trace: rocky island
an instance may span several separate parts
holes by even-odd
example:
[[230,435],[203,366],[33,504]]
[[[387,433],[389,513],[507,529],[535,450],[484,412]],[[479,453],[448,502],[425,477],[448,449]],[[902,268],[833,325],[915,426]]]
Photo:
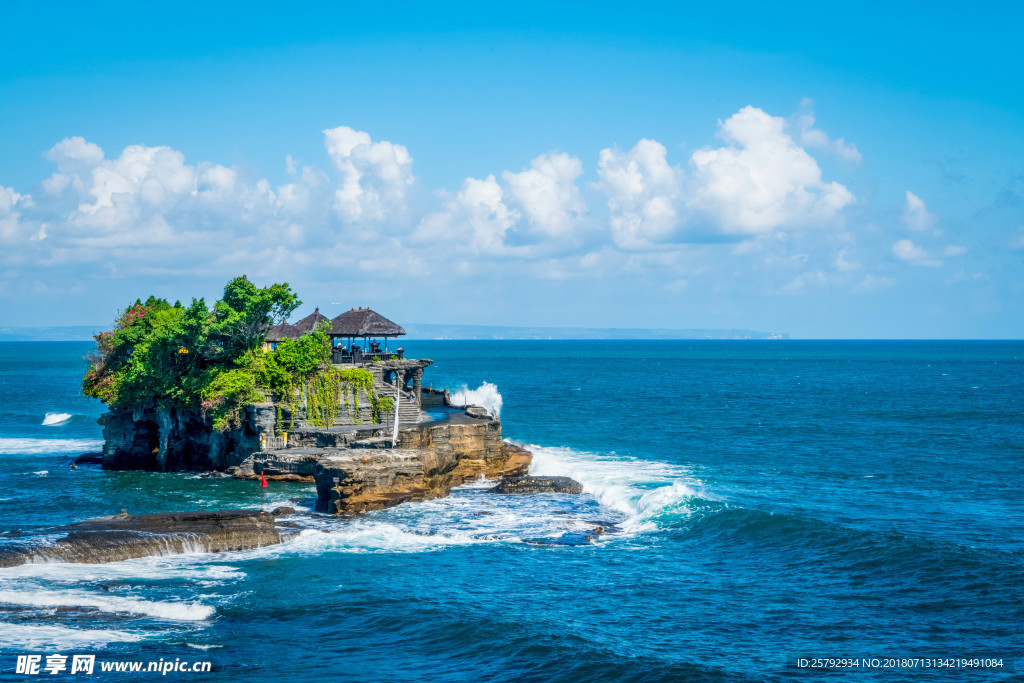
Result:
[[187,307],[151,297],[127,308],[117,319],[114,330],[97,335],[97,351],[83,382],[84,392],[105,402],[110,410],[100,419],[104,438],[102,468],[163,471],[218,470],[240,478],[317,483],[317,511],[338,514],[356,513],[446,496],[454,486],[479,478],[497,479],[527,475],[532,454],[503,440],[500,418],[477,406],[454,405],[448,391],[422,387],[422,375],[433,361],[406,357],[402,348],[388,350],[388,343],[406,331],[369,308],[355,308],[330,320],[317,311],[291,325],[285,319],[300,303],[285,283],[259,289],[243,276],[232,280],[211,310],[200,298]]

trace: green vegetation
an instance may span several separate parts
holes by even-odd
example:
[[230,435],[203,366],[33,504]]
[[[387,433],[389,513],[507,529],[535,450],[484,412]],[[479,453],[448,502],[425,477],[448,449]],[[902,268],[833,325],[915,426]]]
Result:
[[[333,425],[342,403],[358,422],[359,394],[369,396],[375,423],[385,405],[374,393],[372,373],[362,369],[335,370],[330,364],[329,323],[324,323],[296,340],[282,340],[274,351],[264,350],[263,344],[270,327],[285,320],[301,303],[286,283],[259,288],[242,275],[226,284],[223,297],[209,309],[203,299],[194,299],[188,308],[154,297],[133,303],[118,316],[113,330],[96,335],[97,347],[82,383],[83,392],[115,408],[132,410],[140,408],[173,409],[206,414],[217,430],[239,425],[244,404],[273,399],[278,405],[278,430],[292,429],[296,410],[302,404],[310,424],[327,427]],[[288,426],[283,425],[282,406],[289,408]]]

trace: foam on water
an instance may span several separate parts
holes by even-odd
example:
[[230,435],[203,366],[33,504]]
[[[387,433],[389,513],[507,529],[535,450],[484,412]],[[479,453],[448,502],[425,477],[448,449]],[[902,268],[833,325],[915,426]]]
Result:
[[470,390],[464,383],[458,391],[450,395],[451,404],[464,406],[475,405],[485,408],[492,417],[500,417],[503,399],[495,384],[488,382],[484,382],[476,389]]
[[302,531],[296,539],[280,546],[272,546],[252,552],[262,554],[275,554],[281,552],[308,554],[314,555],[329,552],[365,553],[370,552],[400,553],[407,552],[428,552],[455,546],[463,546],[487,541],[467,532],[432,533],[419,533],[399,525],[385,522],[355,522],[341,525],[335,530],[325,529],[309,529]]
[[95,451],[102,448],[104,441],[95,439],[45,439],[23,438],[0,438],[0,455],[23,454],[70,453],[80,453],[90,451]]
[[[154,580],[173,580],[227,582],[246,578],[246,573],[236,567],[222,564],[223,556],[205,554],[201,555],[152,556],[102,564],[56,563],[31,563],[8,568],[0,569],[0,589],[9,587],[13,582],[30,580],[50,585],[57,584],[77,584],[127,579]],[[211,563],[197,562],[200,558]]]
[[78,629],[55,625],[35,625],[0,622],[0,642],[7,648],[18,647],[28,650],[58,649],[70,646],[94,646],[114,642],[135,642],[141,640],[144,636],[140,634],[123,631],[103,629]]
[[176,621],[204,621],[214,614],[214,607],[197,603],[150,601],[110,595],[100,595],[78,590],[53,591],[49,590],[0,590],[0,603],[4,603],[36,607],[91,607],[107,613],[126,613]]
[[568,476],[580,482],[585,493],[591,494],[604,506],[617,511],[627,516],[623,526],[627,531],[640,532],[656,529],[658,518],[690,515],[693,509],[691,503],[698,499],[716,499],[706,492],[688,469],[677,465],[577,451],[571,448],[528,445],[534,456],[530,469],[530,475],[547,476]]
[[42,422],[42,426],[57,426],[65,423],[72,417],[72,413],[55,413],[47,412]]

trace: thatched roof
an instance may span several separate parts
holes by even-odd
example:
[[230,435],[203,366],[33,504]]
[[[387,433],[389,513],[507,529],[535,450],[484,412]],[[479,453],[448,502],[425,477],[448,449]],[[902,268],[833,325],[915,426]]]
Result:
[[300,336],[305,333],[313,330],[321,321],[330,321],[326,316],[322,315],[317,307],[312,314],[301,319],[291,326],[298,330]]
[[360,308],[351,310],[336,317],[331,321],[332,325],[331,334],[335,336],[346,337],[393,337],[407,334],[405,330],[400,326],[368,308],[364,309]]
[[288,339],[297,339],[303,334],[295,326],[291,325],[286,322],[282,322],[269,330],[266,336],[266,342],[275,343]]

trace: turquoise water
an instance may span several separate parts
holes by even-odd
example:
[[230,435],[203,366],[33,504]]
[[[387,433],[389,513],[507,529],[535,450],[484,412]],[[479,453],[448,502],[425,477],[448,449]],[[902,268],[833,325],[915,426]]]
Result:
[[[535,450],[534,473],[571,475],[585,484],[584,496],[494,497],[477,484],[456,490],[450,498],[342,520],[311,513],[313,486],[272,483],[267,504],[298,502],[302,535],[291,544],[244,553],[151,558],[102,566],[36,565],[0,571],[0,678],[14,675],[16,654],[94,652],[98,660],[209,660],[212,674],[168,674],[196,680],[524,681],[813,680],[877,675],[794,671],[786,660],[800,656],[916,657],[999,656],[1004,671],[893,671],[884,680],[1003,680],[1024,649],[1024,342],[715,342],[409,341],[408,354],[435,359],[423,383],[477,391],[487,381],[500,393],[505,437]],[[78,395],[86,343],[2,344],[0,352],[0,530],[29,532],[105,513],[257,506],[258,485],[191,474],[121,473],[66,466],[73,455],[98,448],[100,404]],[[582,541],[597,524],[614,530],[594,545]],[[490,402],[497,396],[485,387],[474,396]]]

